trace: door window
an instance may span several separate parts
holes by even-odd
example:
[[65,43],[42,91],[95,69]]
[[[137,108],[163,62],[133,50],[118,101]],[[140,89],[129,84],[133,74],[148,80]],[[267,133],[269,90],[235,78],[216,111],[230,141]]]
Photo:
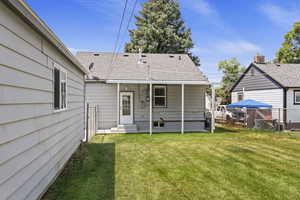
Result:
[[122,98],[122,114],[123,116],[127,116],[131,115],[131,111],[130,106],[131,104],[130,99],[131,101],[130,95],[123,95]]

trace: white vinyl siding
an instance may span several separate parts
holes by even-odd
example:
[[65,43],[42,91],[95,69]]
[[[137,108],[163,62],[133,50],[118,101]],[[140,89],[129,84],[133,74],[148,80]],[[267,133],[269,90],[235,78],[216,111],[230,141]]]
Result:
[[300,122],[300,104],[294,104],[295,101],[294,90],[299,91],[300,91],[300,88],[297,88],[293,89],[288,89],[287,92],[287,123],[291,122],[298,123]]
[[99,124],[99,128],[105,129],[115,127],[117,126],[117,85],[115,84],[90,83],[86,83],[86,102],[90,104],[91,107],[98,105],[98,115],[97,117],[99,121],[98,126]]
[[[0,189],[1,199],[37,199],[45,190],[59,172],[75,150],[84,136],[84,75],[51,44],[36,32],[2,2],[0,2],[0,123]],[[53,105],[53,69],[54,63],[60,65],[67,73],[67,97],[68,109],[61,112],[54,112]]]
[[[283,108],[283,89],[272,89],[270,90],[264,90],[246,91],[244,93],[244,99],[250,99],[258,101],[272,105],[273,108]],[[234,103],[238,101],[238,92],[232,92],[232,103]]]
[[[91,106],[98,105],[99,111],[99,129],[106,129],[116,127],[117,123],[117,88],[116,84],[92,83],[86,83],[86,90],[87,102],[91,104]],[[178,121],[167,124],[162,128],[165,132],[166,130],[175,131],[179,131],[181,126],[181,85],[167,85],[167,108],[153,108],[153,120],[159,120],[161,117],[167,120]],[[134,122],[142,129],[149,128],[149,102],[146,101],[149,90],[149,86],[145,84],[120,84],[120,91],[134,92]],[[205,86],[189,85],[185,85],[185,120],[204,120],[205,106]],[[204,128],[204,122],[186,122],[185,127],[187,130],[190,126],[194,130],[200,130]]]

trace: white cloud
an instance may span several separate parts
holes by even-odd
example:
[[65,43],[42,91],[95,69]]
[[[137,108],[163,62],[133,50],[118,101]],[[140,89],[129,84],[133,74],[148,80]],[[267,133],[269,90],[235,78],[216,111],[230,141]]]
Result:
[[188,10],[192,12],[196,15],[202,15],[200,16],[207,19],[203,21],[203,22],[214,26],[221,30],[222,32],[230,34],[234,34],[234,29],[223,20],[218,11],[208,0],[180,0],[181,5]]
[[202,15],[207,16],[214,16],[214,18],[217,14],[217,11],[207,2],[204,0],[196,0],[198,1],[193,0],[191,1],[189,1],[195,11]]
[[215,49],[224,53],[225,54],[239,55],[249,53],[253,53],[261,51],[261,48],[257,45],[252,43],[245,40],[229,41],[223,40],[225,41],[220,41],[215,47]]
[[201,69],[204,73],[204,74],[208,76],[210,81],[217,82],[221,80],[222,74],[217,68],[218,64],[221,60],[226,60],[235,57],[243,66],[247,66],[252,61],[252,57],[257,53],[263,53],[262,48],[257,45],[246,40],[241,39],[225,40],[216,39],[212,41],[207,45],[199,47],[197,46],[192,50],[194,54],[199,56],[201,64]]
[[259,10],[265,14],[273,23],[282,26],[291,25],[297,21],[299,21],[300,19],[300,6],[295,6],[288,8],[284,8],[274,4],[264,4],[259,7]]
[[124,4],[122,0],[72,0],[78,3],[82,6],[95,12],[101,15],[101,16],[108,17],[111,19],[119,19],[119,15],[121,14]]
[[248,41],[244,40],[217,40],[219,41],[215,42],[209,46],[205,47],[196,47],[191,51],[197,55],[221,55],[234,57],[239,55],[243,55],[257,53],[262,51],[261,47]]

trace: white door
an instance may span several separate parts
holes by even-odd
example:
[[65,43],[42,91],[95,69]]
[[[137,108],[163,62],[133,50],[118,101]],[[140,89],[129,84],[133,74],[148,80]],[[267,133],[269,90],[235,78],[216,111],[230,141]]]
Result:
[[120,95],[120,124],[133,124],[133,93],[131,92],[121,92]]

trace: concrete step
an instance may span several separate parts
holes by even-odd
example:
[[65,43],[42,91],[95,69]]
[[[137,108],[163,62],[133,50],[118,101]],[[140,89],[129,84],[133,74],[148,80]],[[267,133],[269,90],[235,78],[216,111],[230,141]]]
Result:
[[133,133],[137,132],[137,126],[134,124],[130,124],[126,125],[118,125],[118,127],[114,127],[110,129],[112,131],[110,132],[117,133]]
[[118,128],[129,129],[137,129],[137,125],[135,124],[127,124],[125,125],[118,125]]

